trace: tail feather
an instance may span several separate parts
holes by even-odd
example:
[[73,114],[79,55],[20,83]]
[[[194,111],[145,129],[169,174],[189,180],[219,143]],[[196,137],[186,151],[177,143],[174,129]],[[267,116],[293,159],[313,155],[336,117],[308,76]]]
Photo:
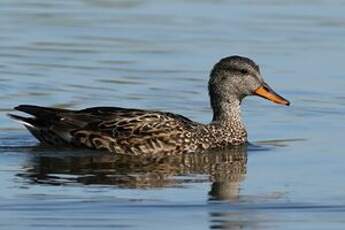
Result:
[[7,116],[8,116],[12,119],[26,126],[26,127],[35,128],[39,127],[39,125],[36,119],[34,118],[28,117],[24,117],[13,114],[7,114]]
[[20,105],[16,107],[13,109],[20,111],[37,117],[46,116],[53,116],[57,113],[67,111],[63,109],[50,108],[38,106],[30,105]]
[[42,143],[47,143],[47,141],[42,137],[41,132],[43,126],[40,123],[36,118],[30,117],[24,117],[13,114],[7,114],[10,118],[19,123],[24,125],[36,139],[37,139]]
[[70,131],[77,127],[73,122],[67,123],[69,122],[62,121],[63,114],[69,110],[51,108],[29,105],[19,105],[14,109],[28,114],[32,117],[25,117],[13,114],[8,114],[9,117],[18,122],[22,124],[42,143],[55,144],[59,145],[68,143],[71,139]]

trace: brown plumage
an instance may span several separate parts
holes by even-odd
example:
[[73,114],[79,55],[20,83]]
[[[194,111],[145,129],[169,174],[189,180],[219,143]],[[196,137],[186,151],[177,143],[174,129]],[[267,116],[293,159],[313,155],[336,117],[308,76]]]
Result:
[[224,147],[230,145],[237,145],[245,143],[247,139],[247,134],[240,116],[240,103],[245,96],[252,95],[258,95],[278,103],[288,105],[289,102],[274,92],[262,79],[258,66],[250,59],[238,56],[230,56],[219,61],[212,70],[209,82],[209,93],[214,114],[212,122],[206,125],[192,121],[183,116],[165,112],[113,107],[97,107],[80,110],[69,110],[26,105],[16,106],[16,110],[28,113],[32,117],[26,117],[10,114],[10,117],[24,124],[33,135],[43,143],[53,145],[66,145],[106,150],[114,153],[139,155],[144,154],[161,154],[165,155],[203,151],[207,149]]

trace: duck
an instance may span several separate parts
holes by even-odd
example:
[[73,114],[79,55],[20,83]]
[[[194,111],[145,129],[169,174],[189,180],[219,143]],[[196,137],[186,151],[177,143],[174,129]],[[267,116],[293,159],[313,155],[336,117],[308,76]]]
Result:
[[19,105],[13,109],[25,113],[31,116],[23,116],[11,113],[9,117],[24,125],[41,144],[51,146],[62,146],[103,150],[118,154],[143,155],[168,155],[201,152],[212,149],[220,149],[229,146],[241,145],[247,143],[247,132],[241,117],[240,105],[245,97],[255,95],[269,100],[275,103],[288,106],[290,102],[274,91],[264,80],[259,67],[251,58],[236,55],[223,58],[217,62],[211,70],[208,85],[208,89],[213,117],[209,124],[205,124],[193,121],[184,116],[168,112],[116,107],[95,107],[78,110],[44,107],[32,105]]

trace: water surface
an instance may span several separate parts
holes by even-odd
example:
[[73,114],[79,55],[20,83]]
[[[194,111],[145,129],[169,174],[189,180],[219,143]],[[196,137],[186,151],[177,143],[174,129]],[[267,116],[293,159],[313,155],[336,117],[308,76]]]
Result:
[[[3,0],[0,4],[0,182],[0,229],[115,229],[178,229],[343,229],[345,217],[344,151],[343,151],[345,100],[344,92],[345,28],[344,4],[341,0],[323,1],[186,1],[132,1],[88,0],[56,1],[31,0],[27,1]],[[72,108],[76,109],[91,106],[117,106],[164,110],[181,114],[201,122],[208,122],[212,116],[208,102],[207,85],[209,70],[218,59],[233,54],[249,56],[258,63],[265,78],[275,90],[291,101],[291,107],[281,107],[259,98],[247,98],[242,106],[250,140],[254,145],[216,153],[178,157],[170,159],[124,159],[110,154],[38,147],[36,142],[23,127],[10,121],[5,115],[15,105],[25,103]]]

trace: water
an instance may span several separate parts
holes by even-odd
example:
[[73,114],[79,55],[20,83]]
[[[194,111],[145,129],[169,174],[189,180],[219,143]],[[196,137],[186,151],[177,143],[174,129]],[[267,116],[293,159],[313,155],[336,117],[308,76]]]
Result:
[[[345,199],[343,138],[345,105],[343,61],[345,57],[345,30],[344,1],[213,1],[145,1],[75,0],[71,1],[15,0],[3,0],[0,4],[0,163],[0,229],[115,229],[325,229],[343,229],[345,224]],[[258,63],[265,78],[275,90],[291,101],[291,107],[278,106],[258,98],[247,98],[242,106],[250,141],[256,145],[220,153],[194,155],[162,161],[151,159],[123,159],[109,154],[38,147],[36,142],[23,127],[10,121],[5,115],[15,105],[25,103],[73,108],[105,105],[157,109],[179,113],[201,122],[208,122],[211,117],[206,86],[210,68],[219,58],[234,54],[239,54],[251,57]]]

